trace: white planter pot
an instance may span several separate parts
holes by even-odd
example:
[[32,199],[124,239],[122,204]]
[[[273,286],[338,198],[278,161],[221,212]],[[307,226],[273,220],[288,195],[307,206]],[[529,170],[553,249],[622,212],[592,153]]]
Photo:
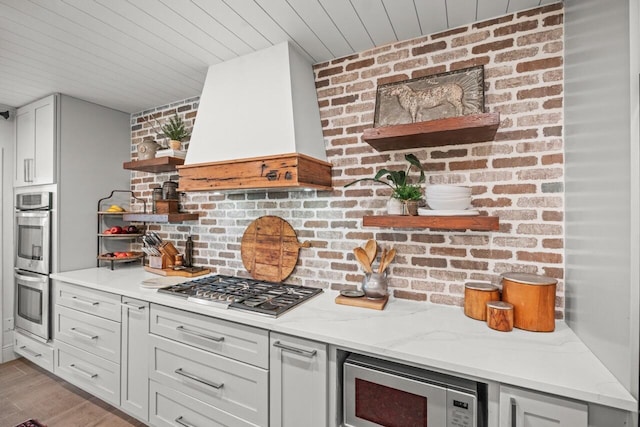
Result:
[[403,215],[404,213],[404,204],[399,200],[394,198],[390,198],[387,204],[387,214],[390,215]]

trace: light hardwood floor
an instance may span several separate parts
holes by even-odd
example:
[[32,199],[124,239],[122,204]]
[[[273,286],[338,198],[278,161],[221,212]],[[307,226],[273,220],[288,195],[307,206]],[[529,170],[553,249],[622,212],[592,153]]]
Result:
[[28,419],[33,418],[50,427],[85,427],[96,426],[107,427],[146,426],[140,422],[76,387],[21,358],[0,365],[0,427],[12,427]]

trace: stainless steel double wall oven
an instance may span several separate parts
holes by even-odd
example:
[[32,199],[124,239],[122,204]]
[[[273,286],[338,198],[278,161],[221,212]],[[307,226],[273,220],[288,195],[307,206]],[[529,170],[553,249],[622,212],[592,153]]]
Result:
[[52,193],[48,192],[16,194],[15,227],[14,273],[15,281],[15,327],[25,334],[41,341],[48,341],[50,337],[50,284],[49,275],[51,267],[51,223]]

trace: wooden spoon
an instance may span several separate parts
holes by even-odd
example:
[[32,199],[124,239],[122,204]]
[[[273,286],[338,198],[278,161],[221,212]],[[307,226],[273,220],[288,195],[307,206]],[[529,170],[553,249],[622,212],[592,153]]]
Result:
[[389,265],[393,260],[396,254],[396,252],[395,248],[393,248],[389,250],[389,251],[381,260],[380,266],[379,269],[379,273],[383,273]]
[[355,255],[356,259],[361,265],[363,269],[366,273],[372,273],[372,271],[370,263],[367,254],[364,249],[360,247],[356,247],[353,251]]
[[365,244],[364,249],[366,253],[369,260],[369,264],[372,265],[376,258],[377,254],[378,246],[376,241],[372,239],[369,239]]
[[379,267],[378,272],[379,273],[381,274],[384,270],[383,269],[383,262],[386,256],[387,252],[386,248],[384,248],[381,255],[381,259]]

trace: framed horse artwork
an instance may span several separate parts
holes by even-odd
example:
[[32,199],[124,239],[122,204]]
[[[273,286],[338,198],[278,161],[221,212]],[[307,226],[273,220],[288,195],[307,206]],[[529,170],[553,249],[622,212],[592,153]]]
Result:
[[374,127],[378,127],[419,122],[451,117],[482,113],[484,112],[484,72],[483,65],[464,69],[381,85],[377,87],[376,105],[374,119]]

